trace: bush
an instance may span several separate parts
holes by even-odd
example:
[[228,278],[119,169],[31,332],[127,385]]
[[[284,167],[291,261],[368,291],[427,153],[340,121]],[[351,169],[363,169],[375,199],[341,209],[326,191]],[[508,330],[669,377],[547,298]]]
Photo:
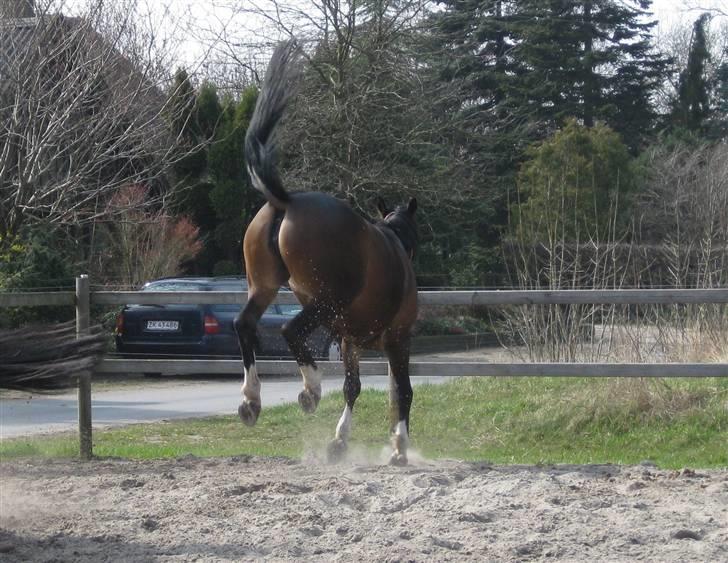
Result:
[[545,241],[603,240],[614,233],[615,219],[618,233],[623,231],[628,219],[628,201],[636,184],[636,176],[632,160],[619,135],[605,125],[599,124],[589,129],[572,120],[551,138],[532,148],[518,175],[519,200],[512,208],[514,225],[519,239]]
[[[62,242],[66,239],[49,225],[28,232],[26,236],[18,239],[6,254],[0,257],[0,291],[21,291],[66,289],[73,288],[75,283],[73,255]],[[6,327],[14,327],[33,322],[55,322],[67,320],[73,316],[73,309],[69,307],[49,307],[22,307],[6,309],[3,313],[0,324]]]
[[99,245],[102,249],[97,261],[100,265],[96,278],[105,281],[113,281],[129,286],[135,286],[155,278],[178,275],[183,271],[184,265],[193,259],[202,249],[198,226],[186,216],[172,216],[164,209],[157,209],[147,187],[143,185],[130,185],[118,191],[108,203],[108,212],[117,220],[100,225],[99,237],[103,242]]
[[474,317],[461,315],[459,316],[440,316],[426,317],[417,321],[414,331],[416,336],[431,336],[448,335],[469,334],[489,332],[491,327],[484,321]]
[[241,270],[240,265],[230,260],[222,260],[215,263],[213,270],[213,275],[217,276],[236,275],[241,275]]

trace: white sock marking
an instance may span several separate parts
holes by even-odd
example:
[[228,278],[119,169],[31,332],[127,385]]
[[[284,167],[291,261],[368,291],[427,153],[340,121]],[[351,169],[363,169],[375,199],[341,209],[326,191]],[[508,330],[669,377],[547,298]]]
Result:
[[322,375],[320,370],[309,365],[302,365],[300,368],[303,379],[304,389],[309,391],[320,397],[321,395],[321,385]]
[[394,437],[394,446],[397,453],[405,453],[408,446],[409,441],[406,423],[405,420],[400,420],[395,428]]
[[252,364],[249,370],[244,368],[245,374],[244,381],[241,390],[243,397],[248,401],[256,402],[260,404],[261,400],[260,393],[261,386],[257,371],[256,365]]
[[347,404],[337,424],[335,437],[344,441],[347,441],[350,433],[352,420],[352,412],[349,406]]

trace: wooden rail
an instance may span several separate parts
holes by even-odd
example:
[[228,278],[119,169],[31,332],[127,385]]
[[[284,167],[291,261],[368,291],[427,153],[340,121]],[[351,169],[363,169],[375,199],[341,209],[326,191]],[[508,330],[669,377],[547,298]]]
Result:
[[616,305],[663,304],[687,304],[728,303],[728,289],[715,288],[713,289],[632,289],[608,290],[599,289],[579,290],[518,290],[448,291],[424,291],[419,293],[419,304],[426,305],[535,305],[558,304],[612,304]]
[[[417,297],[421,306],[485,306],[573,304],[631,305],[728,304],[728,289],[713,289],[535,290],[489,290],[421,291]],[[475,362],[417,362],[411,362],[411,376],[555,376],[578,377],[728,377],[728,364],[709,363],[651,364],[620,363],[614,364],[584,363],[497,363]],[[246,292],[182,292],[90,291],[88,277],[77,277],[76,291],[0,293],[0,308],[23,306],[72,306],[76,308],[77,332],[79,336],[88,330],[90,305],[161,304],[243,304],[247,297]],[[169,360],[110,358],[102,361],[97,373],[218,374],[241,374],[240,360]],[[91,458],[91,399],[90,378],[81,378],[79,385],[79,428],[81,457]],[[298,365],[292,361],[261,361],[257,362],[260,374],[296,374]],[[388,373],[385,361],[362,361],[360,369],[361,375],[382,375]],[[319,362],[326,375],[343,375],[343,369],[340,362]],[[291,292],[280,292],[275,301],[282,304],[294,304],[298,301]]]
[[76,296],[74,291],[66,291],[64,292],[0,292],[0,308],[26,306],[74,306],[76,301]]
[[[415,376],[490,376],[595,377],[728,377],[728,364],[710,363],[618,363],[612,364],[590,363],[497,363],[475,362],[420,362],[415,359],[410,364],[410,375]],[[104,360],[97,373],[110,374],[146,373],[166,375],[183,375],[198,374],[203,375],[242,374],[241,360],[170,360],[113,358]],[[295,361],[277,360],[257,360],[256,365],[260,375],[296,375],[299,369]],[[360,375],[387,375],[387,362],[374,360],[360,362]],[[322,369],[325,376],[344,375],[343,365],[339,362],[322,362],[316,364]]]
[[[418,297],[419,305],[432,306],[449,306],[453,305],[470,306],[478,305],[487,306],[567,304],[607,304],[624,305],[671,304],[728,304],[728,288],[684,289],[564,290],[486,290],[420,291]],[[248,293],[221,291],[183,292],[91,291],[90,296],[91,305],[160,304],[244,304]],[[0,293],[0,307],[59,305],[75,305],[75,295],[73,291],[60,292],[32,292]],[[284,304],[297,304],[297,300],[291,292],[280,292],[274,302]]]

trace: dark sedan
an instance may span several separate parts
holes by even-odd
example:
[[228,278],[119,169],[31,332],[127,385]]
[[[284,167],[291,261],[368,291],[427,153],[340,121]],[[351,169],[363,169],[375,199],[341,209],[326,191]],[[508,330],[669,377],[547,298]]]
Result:
[[[126,305],[117,317],[115,334],[116,348],[119,353],[136,356],[179,357],[240,357],[239,343],[232,323],[241,309],[241,305],[203,305],[168,304],[164,305]],[[290,354],[287,344],[281,334],[281,327],[301,310],[300,305],[273,304],[264,313],[258,325],[259,346],[256,352],[259,357],[288,358]],[[239,291],[247,289],[246,278],[234,277],[201,278],[171,278],[147,282],[140,291]],[[309,344],[317,359],[338,359],[340,353],[338,344],[324,328],[318,328],[309,340]]]

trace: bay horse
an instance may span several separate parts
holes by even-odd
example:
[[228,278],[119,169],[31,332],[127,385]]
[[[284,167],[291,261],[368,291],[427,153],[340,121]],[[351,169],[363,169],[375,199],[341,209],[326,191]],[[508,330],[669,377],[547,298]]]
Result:
[[282,333],[299,366],[304,386],[297,400],[305,413],[315,412],[321,397],[321,374],[306,343],[307,338],[318,326],[324,326],[341,339],[345,378],[343,388],[346,405],[337,425],[334,439],[328,447],[329,460],[336,461],[345,453],[351,428],[353,407],[360,392],[359,365],[360,350],[366,346],[384,349],[390,365],[390,426],[393,449],[390,464],[406,465],[409,436],[409,417],[413,394],[409,376],[410,332],[417,315],[417,288],[412,262],[418,242],[415,214],[417,202],[412,198],[407,205],[390,210],[380,197],[377,206],[382,218],[376,222],[365,220],[345,202],[320,192],[287,192],[277,171],[275,131],[300,72],[301,53],[293,40],[281,44],[274,50],[245,139],[245,156],[252,185],[268,199],[247,228],[243,243],[244,259],[248,282],[248,301],[235,322],[243,359],[244,375],[239,416],[246,425],[254,426],[261,410],[260,383],[255,364],[256,324],[286,281],[302,305],[302,311],[282,327]]

